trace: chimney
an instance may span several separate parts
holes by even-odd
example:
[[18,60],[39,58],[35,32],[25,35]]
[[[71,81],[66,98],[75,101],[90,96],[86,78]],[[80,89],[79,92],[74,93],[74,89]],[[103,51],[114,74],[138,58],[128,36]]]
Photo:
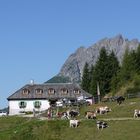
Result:
[[34,80],[32,78],[30,81],[30,85],[34,85]]

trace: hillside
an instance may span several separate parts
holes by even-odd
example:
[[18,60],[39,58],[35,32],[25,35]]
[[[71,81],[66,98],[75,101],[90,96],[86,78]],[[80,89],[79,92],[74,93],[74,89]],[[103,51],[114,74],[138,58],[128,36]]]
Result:
[[61,76],[55,76],[46,82],[44,83],[67,83],[71,82],[70,78],[69,77]]
[[[78,48],[73,54],[71,54],[65,62],[60,71],[58,75],[57,76],[62,77],[60,76],[69,78],[71,82],[79,82],[81,79],[82,74],[83,70],[83,68],[86,62],[90,65],[92,64],[94,65],[97,60],[100,51],[102,47],[105,47],[108,53],[109,53],[113,50],[115,53],[119,61],[120,62],[121,62],[123,55],[127,47],[128,48],[131,50],[135,49],[134,50],[138,47],[139,43],[139,42],[137,39],[129,40],[125,38],[121,35],[117,35],[117,36],[110,38],[106,38],[102,39],[93,45],[87,48],[83,47]],[[51,79],[51,82],[53,82],[53,79]],[[56,80],[56,78],[58,77],[55,77],[55,82]]]
[[[130,140],[135,139],[133,140],[138,140],[140,139],[139,130],[140,123],[140,119],[133,119],[133,113],[134,109],[139,108],[140,104],[140,99],[130,99],[128,100],[127,100],[122,104],[120,106],[115,103],[117,102],[105,103],[97,104],[92,106],[86,107],[81,108],[80,113],[79,119],[82,119],[79,127],[77,128],[70,128],[69,125],[69,121],[67,120],[46,120],[42,121],[38,119],[25,118],[19,117],[1,117],[0,120],[0,140],[32,140],[86,140],[92,140],[90,139],[99,140]],[[97,106],[102,105],[100,104],[105,104],[111,107],[112,111],[109,113],[105,115],[98,116],[98,120],[106,120],[109,126],[109,127],[101,131],[97,130],[95,121],[93,120],[85,120],[84,117],[84,112],[88,110],[92,110]]]

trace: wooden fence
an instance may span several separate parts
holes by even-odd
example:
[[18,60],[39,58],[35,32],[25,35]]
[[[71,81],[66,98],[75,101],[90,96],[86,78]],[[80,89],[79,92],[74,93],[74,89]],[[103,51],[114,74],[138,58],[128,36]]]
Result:
[[126,98],[130,99],[133,98],[140,98],[140,93],[128,93],[126,96]]

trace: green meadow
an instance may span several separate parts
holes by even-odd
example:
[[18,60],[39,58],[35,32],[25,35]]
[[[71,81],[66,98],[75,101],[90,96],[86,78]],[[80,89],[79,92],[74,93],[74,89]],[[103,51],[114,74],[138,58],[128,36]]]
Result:
[[[85,106],[81,108],[80,109],[80,116],[77,118],[81,120],[81,122],[78,128],[70,128],[69,125],[69,120],[61,120],[57,119],[53,120],[41,120],[34,118],[25,118],[16,116],[8,117],[1,117],[0,120],[0,140],[133,140],[140,140],[140,119],[133,119],[133,115],[134,109],[140,109],[140,99],[131,99],[127,100],[119,106],[114,102],[97,104],[90,106]],[[102,105],[106,105],[108,106],[113,110],[107,114],[101,115],[97,115],[97,119],[100,120],[104,120],[108,122],[109,127],[106,128],[102,130],[97,130],[96,125],[96,121],[94,120],[86,120],[84,116],[85,112],[89,110],[93,111],[96,107]]]

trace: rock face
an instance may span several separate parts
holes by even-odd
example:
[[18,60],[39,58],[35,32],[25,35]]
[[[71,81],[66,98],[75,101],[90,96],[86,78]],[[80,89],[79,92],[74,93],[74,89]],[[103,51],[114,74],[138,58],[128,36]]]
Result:
[[71,82],[76,82],[80,81],[80,80],[82,76],[83,68],[86,62],[90,65],[93,64],[93,66],[96,62],[99,55],[100,49],[103,47],[105,47],[108,53],[109,53],[113,50],[115,53],[120,63],[123,57],[124,51],[125,53],[126,48],[129,48],[129,50],[134,50],[138,47],[139,43],[140,42],[136,39],[134,39],[130,41],[129,40],[122,37],[122,35],[118,35],[112,38],[105,38],[96,43],[88,48],[81,47],[77,49],[77,50],[75,53],[71,54],[62,67],[58,75],[59,76],[69,77]]

